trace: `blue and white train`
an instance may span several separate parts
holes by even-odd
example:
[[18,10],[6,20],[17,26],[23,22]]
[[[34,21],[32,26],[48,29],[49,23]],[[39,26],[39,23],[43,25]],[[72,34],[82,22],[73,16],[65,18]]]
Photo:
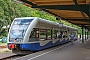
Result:
[[23,51],[37,51],[47,48],[57,45],[65,43],[70,41],[70,34],[74,33],[72,34],[74,34],[74,39],[77,40],[77,29],[67,26],[63,25],[64,26],[60,27],[59,24],[51,21],[36,17],[25,17],[21,18],[15,18],[12,23],[9,31],[7,44],[9,49],[12,50],[13,53],[18,53],[16,54],[20,53],[18,52],[27,53]]

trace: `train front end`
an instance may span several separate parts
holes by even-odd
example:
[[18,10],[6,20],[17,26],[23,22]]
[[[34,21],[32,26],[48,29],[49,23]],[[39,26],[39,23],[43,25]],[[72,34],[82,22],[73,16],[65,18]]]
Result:
[[[25,39],[24,40],[26,33],[27,32],[28,28],[33,20],[33,18],[29,18],[28,20],[27,18],[24,19],[24,18],[22,19],[21,18],[15,18],[14,21],[12,23],[9,31],[9,34],[8,34],[8,40],[7,40],[8,49],[12,50],[12,52],[18,54],[20,51],[23,51],[20,46],[21,44],[24,44],[24,41]],[[25,50],[24,51],[25,51]],[[25,52],[26,53],[26,52]],[[21,54],[21,53],[20,54]]]

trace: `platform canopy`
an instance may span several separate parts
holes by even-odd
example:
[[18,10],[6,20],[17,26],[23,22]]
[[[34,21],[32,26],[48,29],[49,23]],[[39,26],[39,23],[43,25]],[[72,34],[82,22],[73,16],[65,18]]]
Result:
[[61,17],[62,20],[65,20],[76,25],[81,26],[82,26],[82,25],[86,27],[90,27],[90,0],[16,0],[22,2],[23,4],[32,8],[39,9],[49,13],[55,16]]

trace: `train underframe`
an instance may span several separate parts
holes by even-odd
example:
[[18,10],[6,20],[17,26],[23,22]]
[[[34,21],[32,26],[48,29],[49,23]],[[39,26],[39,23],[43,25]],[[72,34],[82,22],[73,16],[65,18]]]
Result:
[[[20,48],[20,44],[9,44],[8,48],[13,51],[12,52],[12,53],[20,55],[24,55],[34,53],[33,51],[27,50],[23,50]],[[10,47],[10,45],[11,45],[11,46]]]

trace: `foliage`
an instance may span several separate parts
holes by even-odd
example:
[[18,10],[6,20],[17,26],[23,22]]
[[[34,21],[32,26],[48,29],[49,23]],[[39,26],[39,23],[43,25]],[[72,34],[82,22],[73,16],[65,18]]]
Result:
[[[8,1],[8,0],[0,0],[0,20],[3,21],[0,23],[1,25],[0,26],[1,29],[0,29],[0,34],[1,34],[1,36],[6,36],[7,34],[6,31],[5,31],[6,29],[4,29],[2,27],[5,26],[7,24],[7,25],[10,25],[12,21],[16,17],[22,16],[20,15],[20,11],[17,9],[17,6],[18,4],[14,2]],[[2,24],[1,23],[2,23]]]
[[62,20],[61,22],[66,25],[69,26],[73,27],[78,29],[78,34],[81,34],[82,33],[81,29],[82,28],[78,26],[70,23]]

